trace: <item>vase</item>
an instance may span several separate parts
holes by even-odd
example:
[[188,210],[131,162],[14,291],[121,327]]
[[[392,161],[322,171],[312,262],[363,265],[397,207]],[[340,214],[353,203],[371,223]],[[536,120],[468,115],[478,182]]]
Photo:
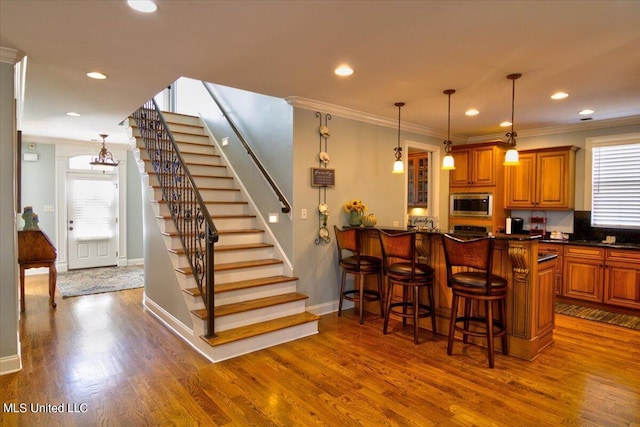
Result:
[[360,226],[362,222],[362,214],[359,212],[354,210],[350,212],[348,218],[348,222],[350,226]]

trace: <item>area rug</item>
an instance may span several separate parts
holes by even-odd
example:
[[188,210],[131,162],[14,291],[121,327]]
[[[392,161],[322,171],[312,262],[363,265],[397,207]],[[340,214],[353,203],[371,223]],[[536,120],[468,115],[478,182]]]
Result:
[[640,316],[636,316],[609,312],[600,309],[590,308],[562,303],[556,303],[556,313],[563,314],[575,317],[601,322],[633,329],[640,330]]
[[144,285],[144,271],[143,266],[136,266],[95,268],[75,270],[59,273],[57,279],[57,288],[63,298],[117,291],[143,287]]

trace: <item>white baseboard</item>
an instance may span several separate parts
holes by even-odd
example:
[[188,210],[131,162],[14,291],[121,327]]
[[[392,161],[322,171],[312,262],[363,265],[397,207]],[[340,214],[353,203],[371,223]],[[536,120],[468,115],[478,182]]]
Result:
[[[306,307],[306,310],[312,313],[320,316],[332,313],[338,311],[339,302],[340,301],[336,300],[325,303]],[[350,301],[343,301],[343,309],[353,308],[354,303]]]
[[148,312],[155,317],[167,327],[191,346],[195,350],[208,360],[213,361],[210,355],[207,354],[200,349],[197,344],[204,343],[199,336],[194,335],[193,330],[188,327],[152,300],[144,293],[143,296],[143,305]]
[[16,355],[9,356],[0,358],[0,376],[3,375],[12,373],[20,371],[22,368],[21,358],[20,353]]

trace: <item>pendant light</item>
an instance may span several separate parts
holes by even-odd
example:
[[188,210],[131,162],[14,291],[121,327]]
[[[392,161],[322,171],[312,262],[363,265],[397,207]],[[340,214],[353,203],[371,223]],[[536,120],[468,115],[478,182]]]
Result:
[[100,150],[98,157],[93,158],[93,159],[90,163],[91,165],[104,166],[109,166],[116,167],[119,165],[119,161],[114,160],[112,154],[106,149],[105,144],[105,140],[108,135],[106,134],[101,134],[99,135],[102,139],[102,147]]
[[404,173],[404,164],[402,160],[402,148],[400,145],[400,126],[401,108],[406,104],[403,102],[398,102],[394,104],[398,109],[398,130],[397,147],[394,148],[395,154],[395,161],[393,167],[393,173],[398,174]]
[[448,89],[442,92],[448,96],[448,127],[447,140],[444,141],[445,151],[445,156],[444,156],[441,169],[444,170],[455,170],[454,158],[451,154],[451,148],[452,142],[450,139],[450,109],[451,103],[450,101],[451,95],[455,93],[455,89]]
[[508,166],[514,166],[519,165],[519,157],[518,152],[516,148],[516,142],[517,134],[514,128],[514,116],[515,94],[515,81],[521,77],[520,73],[508,74],[506,78],[512,80],[512,97],[511,120],[511,132],[506,133],[507,141],[511,146],[506,153],[505,158],[503,165]]

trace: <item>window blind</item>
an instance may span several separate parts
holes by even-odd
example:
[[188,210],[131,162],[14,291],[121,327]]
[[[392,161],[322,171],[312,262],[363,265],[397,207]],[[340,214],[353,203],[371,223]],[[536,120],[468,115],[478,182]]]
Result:
[[592,226],[612,228],[640,228],[640,143],[624,144],[598,146],[593,147],[592,178]]

